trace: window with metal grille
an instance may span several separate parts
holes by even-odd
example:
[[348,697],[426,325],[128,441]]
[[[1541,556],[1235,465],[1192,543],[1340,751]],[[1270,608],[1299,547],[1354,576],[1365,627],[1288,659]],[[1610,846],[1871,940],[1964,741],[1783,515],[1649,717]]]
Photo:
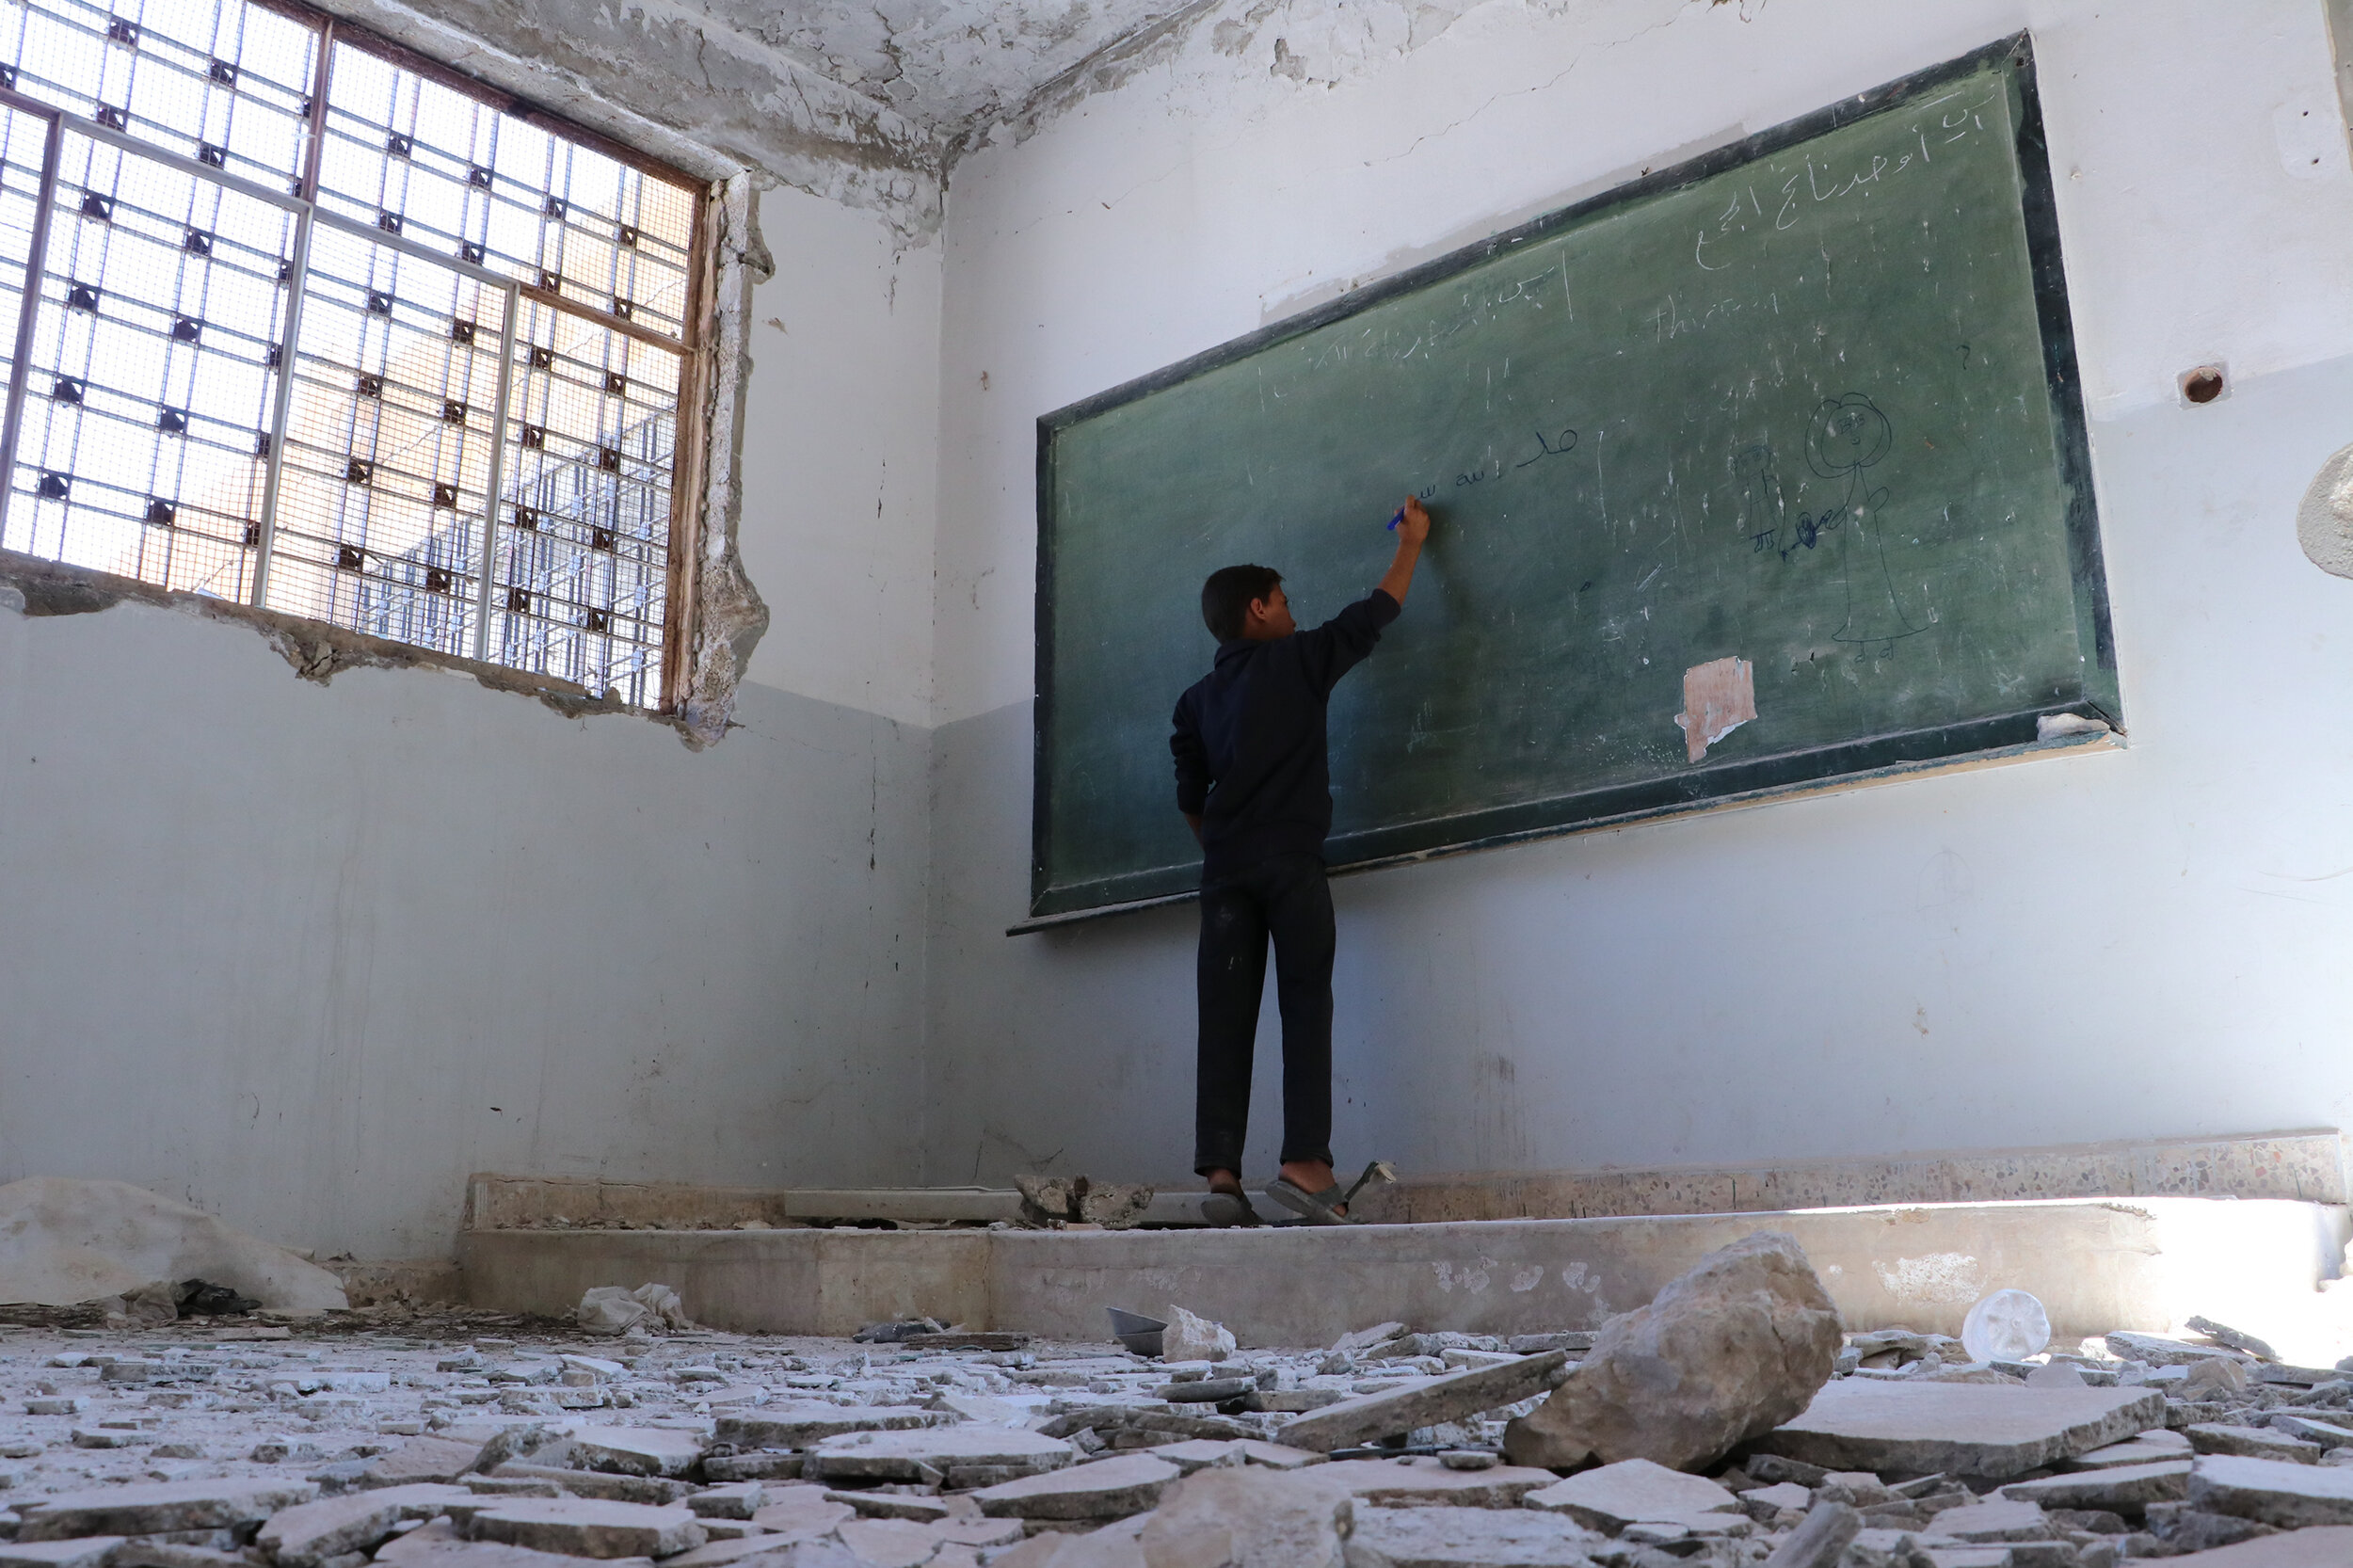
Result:
[[0,549],[222,598],[579,683],[641,707],[667,706],[676,696],[692,506],[674,480],[695,440],[701,197],[694,182],[329,20],[272,0],[0,0]]

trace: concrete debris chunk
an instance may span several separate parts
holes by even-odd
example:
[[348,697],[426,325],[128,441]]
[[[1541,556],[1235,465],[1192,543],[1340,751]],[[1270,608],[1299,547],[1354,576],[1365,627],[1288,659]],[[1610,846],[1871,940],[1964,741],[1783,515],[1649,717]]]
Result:
[[474,1495],[464,1488],[441,1483],[421,1483],[405,1486],[360,1491],[290,1507],[274,1513],[261,1528],[255,1544],[283,1568],[320,1568],[328,1560],[354,1552],[370,1552],[392,1536],[403,1520],[430,1519],[454,1505],[464,1507],[475,1502]]
[[2313,1443],[2327,1451],[2353,1445],[2353,1429],[2339,1421],[2328,1421],[2285,1411],[2274,1411],[2267,1421],[2272,1430]]
[[2194,1316],[2187,1320],[2184,1326],[2213,1340],[2222,1347],[2256,1356],[2265,1361],[2277,1361],[2280,1357],[2269,1344],[2252,1336],[2200,1316]]
[[1801,1413],[1830,1378],[1843,1341],[1839,1316],[1793,1237],[1762,1231],[1709,1255],[1645,1306],[1611,1320],[1564,1385],[1507,1429],[1504,1450],[1513,1463],[1565,1468],[1595,1456],[1607,1461],[1644,1458],[1678,1469],[1698,1469]]
[[836,1534],[840,1544],[863,1563],[874,1568],[914,1568],[929,1560],[942,1544],[923,1525],[901,1520],[863,1519],[841,1524]]
[[715,1423],[715,1442],[744,1448],[805,1449],[832,1437],[856,1432],[906,1430],[944,1426],[955,1420],[954,1413],[911,1406],[841,1406],[811,1402],[797,1402],[767,1406],[755,1415],[722,1415]]
[[972,1494],[984,1516],[1062,1521],[1116,1519],[1155,1508],[1163,1494],[1183,1474],[1176,1465],[1146,1454],[1132,1454],[1016,1479]]
[[2105,1336],[2104,1341],[2110,1354],[2121,1360],[2140,1362],[2150,1367],[2183,1366],[2217,1358],[2229,1360],[2242,1359],[2240,1352],[2214,1345],[2200,1345],[2165,1336],[2135,1332],[2114,1332]]
[[2168,1568],[2341,1568],[2353,1561],[2353,1527],[2310,1528],[2173,1558]]
[[[158,1282],[200,1279],[221,1283],[272,1310],[311,1312],[347,1307],[346,1294],[335,1274],[280,1248],[233,1229],[209,1214],[121,1181],[35,1177],[0,1185],[0,1302],[62,1306],[134,1294]],[[177,1317],[176,1294],[166,1285],[164,1322]]]
[[2115,1443],[2164,1421],[2164,1395],[2142,1388],[2030,1388],[2021,1385],[1883,1382],[1851,1378],[1824,1386],[1802,1415],[1757,1439],[1759,1449],[1833,1468],[2007,1480]]
[[[375,1561],[386,1568],[581,1568],[581,1560],[504,1544],[466,1540],[448,1525],[437,1522],[399,1535],[377,1551]],[[651,1568],[650,1558],[610,1560],[604,1568]]]
[[1386,1507],[1439,1507],[1519,1508],[1531,1494],[1559,1480],[1551,1471],[1506,1465],[1477,1471],[1453,1470],[1434,1457],[1421,1456],[1403,1463],[1383,1460],[1336,1461],[1318,1467],[1315,1473],[1369,1504]]
[[1934,1520],[1934,1532],[1973,1544],[2054,1540],[2055,1530],[2041,1507],[2031,1501],[2002,1498],[1961,1506],[1939,1512]]
[[2178,1432],[2161,1430],[2138,1434],[2132,1438],[2062,1461],[2061,1467],[2070,1470],[2130,1467],[2190,1457],[2193,1451],[2187,1440]]
[[2097,1510],[2131,1518],[2139,1516],[2150,1503],[2186,1500],[2192,1465],[2187,1458],[2155,1463],[2085,1470],[2033,1480],[2011,1482],[2001,1489],[2004,1497],[2035,1503],[2047,1509]]
[[576,1325],[585,1333],[617,1336],[641,1326],[648,1330],[691,1328],[679,1294],[665,1284],[647,1283],[632,1290],[618,1287],[600,1287],[588,1288],[573,1313]]
[[699,1516],[708,1519],[749,1520],[758,1509],[766,1505],[766,1489],[759,1480],[709,1486],[681,1499]]
[[590,1427],[580,1430],[573,1437],[573,1461],[583,1467],[612,1474],[645,1477],[684,1477],[701,1459],[704,1444],[693,1433],[660,1428]]
[[1072,1464],[1077,1452],[1068,1442],[1016,1429],[959,1426],[936,1429],[858,1432],[825,1440],[809,1454],[806,1469],[820,1480],[939,1481],[952,1470],[983,1467],[1005,1468],[1023,1474],[1045,1473]]
[[1494,1366],[1475,1368],[1347,1400],[1297,1416],[1280,1430],[1281,1440],[1289,1447],[1324,1452],[1481,1414],[1545,1393],[1558,1383],[1565,1368],[1566,1352],[1555,1351]]
[[1346,1544],[1354,1524],[1355,1499],[1343,1488],[1331,1484],[1321,1468],[1287,1474],[1249,1469],[1206,1469],[1176,1485],[1143,1528],[1139,1541],[1144,1561],[1156,1568],[1347,1568]]
[[234,1479],[124,1485],[46,1496],[20,1506],[19,1541],[31,1542],[106,1534],[130,1536],[232,1528],[261,1523],[280,1510],[315,1499],[319,1488],[307,1482]]
[[1358,1506],[1345,1550],[1346,1568],[1585,1568],[1594,1560],[1589,1549],[1605,1544],[1604,1538],[1561,1515],[1535,1512],[1449,1508],[1387,1508]]
[[632,1557],[666,1558],[704,1544],[707,1536],[696,1515],[685,1507],[660,1507],[578,1497],[505,1499],[474,1514],[466,1531],[471,1537],[578,1557],[603,1559]]
[[1849,1505],[1833,1501],[1815,1503],[1799,1526],[1774,1548],[1766,1560],[1765,1568],[1829,1568],[1839,1561],[1863,1528],[1862,1514]]
[[1162,1339],[1162,1358],[1168,1362],[1197,1360],[1222,1361],[1234,1354],[1238,1344],[1231,1330],[1172,1304]]
[[1385,1321],[1371,1327],[1344,1334],[1329,1348],[1327,1354],[1355,1357],[1373,1348],[1406,1334],[1406,1325],[1394,1321]]
[[480,1451],[480,1445],[457,1442],[437,1436],[416,1435],[370,1459],[358,1480],[360,1486],[374,1488],[423,1483],[450,1483],[472,1468]]
[[1677,1471],[1646,1459],[1631,1459],[1579,1473],[1527,1496],[1527,1506],[1563,1512],[1584,1525],[1613,1533],[1640,1521],[1677,1522],[1693,1515],[1737,1510],[1736,1495],[1713,1480]]
[[[574,1496],[663,1507],[680,1501],[688,1490],[688,1483],[659,1478],[612,1474],[515,1462],[500,1465],[495,1480],[542,1483]],[[479,1478],[468,1478],[470,1484]]]
[[2316,1464],[2322,1452],[2320,1445],[2281,1431],[2218,1423],[2195,1423],[2183,1430],[2198,1454],[2235,1455],[2311,1464]]
[[0,1568],[106,1568],[125,1541],[121,1536],[104,1535],[53,1541],[32,1542],[0,1542]]
[[2189,1484],[2189,1502],[2195,1509],[2253,1520],[2288,1530],[2314,1525],[2353,1525],[2353,1469],[2319,1466],[2268,1459],[2209,1454],[2196,1460]]

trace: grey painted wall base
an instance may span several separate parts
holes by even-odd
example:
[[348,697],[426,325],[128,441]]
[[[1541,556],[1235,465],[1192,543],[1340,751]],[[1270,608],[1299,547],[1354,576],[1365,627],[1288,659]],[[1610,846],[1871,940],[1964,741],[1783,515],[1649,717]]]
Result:
[[2341,1204],[2348,1201],[2344,1138],[2330,1129],[2222,1138],[2133,1141],[2038,1149],[1911,1154],[1877,1159],[1725,1167],[1409,1176],[1393,1186],[1367,1190],[1363,1211],[1371,1220],[1393,1223],[1642,1214],[1757,1213],[1846,1205],[1913,1203],[1977,1203],[2080,1197],[2231,1196]]
[[2260,1323],[2282,1301],[2310,1301],[2319,1282],[2334,1276],[2349,1229],[2344,1208],[2291,1202],[2158,1198],[1826,1209],[1775,1214],[1631,1217],[1237,1231],[617,1231],[468,1230],[460,1243],[470,1302],[494,1310],[563,1314],[591,1287],[660,1281],[679,1289],[696,1320],[734,1331],[843,1335],[879,1319],[923,1314],[956,1322],[1081,1340],[1107,1338],[1106,1305],[1153,1311],[1174,1301],[1228,1324],[1245,1345],[1325,1345],[1351,1329],[1394,1318],[1417,1328],[1500,1334],[1592,1327],[1642,1304],[1707,1252],[1762,1228],[1791,1232],[1803,1245],[1852,1331],[1898,1326],[1954,1334],[1971,1303],[1994,1288],[2021,1287],[2041,1297],[2062,1339],[2126,1328],[2165,1331],[2193,1313]]

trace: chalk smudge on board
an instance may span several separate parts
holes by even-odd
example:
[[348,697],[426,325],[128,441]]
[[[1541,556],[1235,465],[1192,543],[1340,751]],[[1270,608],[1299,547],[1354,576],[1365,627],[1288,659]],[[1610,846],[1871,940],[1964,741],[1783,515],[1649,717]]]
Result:
[[1728,657],[1688,668],[1684,678],[1684,712],[1674,715],[1674,723],[1686,732],[1688,760],[1693,763],[1703,760],[1709,746],[1741,725],[1756,718],[1752,664],[1737,657]]

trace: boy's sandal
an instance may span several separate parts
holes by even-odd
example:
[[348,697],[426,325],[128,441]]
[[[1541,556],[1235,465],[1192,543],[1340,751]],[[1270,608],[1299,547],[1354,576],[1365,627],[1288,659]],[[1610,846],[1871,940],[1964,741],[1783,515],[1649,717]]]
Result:
[[1337,1211],[1337,1207],[1345,1203],[1345,1193],[1337,1181],[1320,1192],[1311,1193],[1288,1178],[1278,1176],[1265,1187],[1264,1192],[1271,1200],[1315,1224],[1337,1225],[1357,1223]]
[[1203,1201],[1201,1209],[1204,1220],[1212,1227],[1226,1228],[1256,1225],[1262,1223],[1241,1190],[1238,1187],[1232,1190],[1213,1189]]
[[1314,1224],[1340,1224],[1363,1223],[1352,1215],[1338,1211],[1349,1207],[1365,1186],[1375,1181],[1393,1182],[1397,1177],[1393,1167],[1385,1161],[1370,1161],[1359,1177],[1343,1192],[1337,1181],[1321,1192],[1310,1193],[1287,1178],[1279,1177],[1264,1190],[1269,1197]]

